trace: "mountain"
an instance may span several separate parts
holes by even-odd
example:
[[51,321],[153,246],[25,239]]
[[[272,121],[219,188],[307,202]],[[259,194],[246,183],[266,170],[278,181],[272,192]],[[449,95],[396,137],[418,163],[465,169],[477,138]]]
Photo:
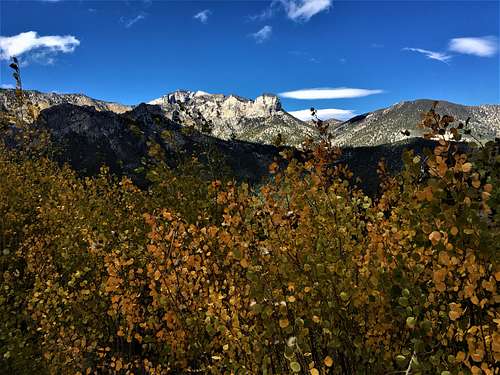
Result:
[[[281,144],[297,147],[308,137],[316,138],[318,134],[314,124],[297,119],[284,110],[277,95],[263,94],[252,101],[235,95],[211,94],[200,91],[195,92],[178,90],[151,101],[148,104],[158,106],[159,116],[169,120],[179,125],[210,133],[214,137],[224,140],[239,140],[262,144],[274,144],[281,133]],[[391,144],[397,142],[407,142],[409,138],[422,138],[424,130],[417,127],[422,113],[432,108],[433,100],[423,99],[412,101],[404,101],[387,108],[360,115],[343,122],[334,119],[326,120],[336,145],[344,147],[355,147]],[[440,100],[436,109],[437,113],[450,115],[463,122],[470,117],[469,127],[473,136],[481,140],[488,140],[500,136],[500,105],[465,106]],[[35,108],[36,116],[41,110],[60,104],[69,104],[92,107],[97,111],[108,111],[119,114],[132,110],[131,106],[97,100],[81,94],[67,94],[43,93],[36,91],[25,91],[26,102],[32,103]],[[8,115],[12,119],[18,106],[14,90],[0,89],[0,116]],[[408,129],[410,136],[404,134]],[[21,111],[25,116],[28,111]]]
[[[117,113],[123,113],[130,110],[131,106],[94,99],[82,94],[70,94],[44,93],[33,90],[24,90],[25,103],[30,103],[33,107],[36,116],[44,109],[61,104],[71,104],[81,106],[90,106],[99,111],[109,111]],[[0,112],[14,114],[19,106],[19,102],[16,96],[16,89],[0,89]],[[25,107],[23,111],[23,116],[27,115],[28,112]]]
[[67,163],[84,175],[95,175],[103,164],[107,165],[114,174],[131,176],[140,185],[144,184],[144,167],[160,159],[173,168],[185,158],[196,157],[206,165],[215,161],[230,168],[228,173],[237,179],[252,182],[259,181],[268,171],[268,166],[274,159],[280,157],[278,148],[271,146],[239,141],[225,141],[182,126],[166,118],[160,106],[141,104],[127,112],[119,114],[108,111],[99,111],[90,106],[81,106],[65,103],[42,110],[36,122],[36,128],[48,130],[55,150],[56,160]]
[[299,146],[307,136],[315,137],[318,133],[313,126],[296,118],[284,111],[277,96],[269,94],[264,94],[253,100],[246,99],[235,95],[211,94],[199,91],[195,92],[179,90],[151,101],[147,104],[159,105],[165,112],[168,118],[183,125],[192,126],[200,130],[205,124],[212,128],[212,135],[225,140],[236,139],[266,144],[273,144],[280,133],[284,145]]
[[[50,153],[53,158],[62,163],[67,163],[80,174],[89,176],[97,174],[104,164],[116,175],[126,175],[132,178],[137,185],[143,187],[147,186],[145,175],[147,168],[162,159],[168,166],[175,168],[183,160],[195,157],[207,166],[205,173],[211,170],[210,163],[215,163],[214,175],[205,175],[207,179],[219,178],[222,172],[240,181],[246,181],[252,184],[258,184],[269,176],[268,167],[273,161],[284,162],[279,152],[286,149],[291,150],[299,160],[303,157],[301,152],[289,147],[279,147],[237,140],[223,140],[203,133],[193,128],[182,126],[166,118],[161,106],[141,104],[127,112],[119,114],[108,111],[99,111],[90,106],[81,106],[64,103],[42,110],[36,121],[35,128],[47,130],[50,135],[52,147]],[[387,160],[390,170],[398,170],[401,166],[401,154],[405,148],[411,147],[420,152],[424,147],[433,145],[431,141],[416,139],[409,143],[405,142],[371,147],[345,147],[339,162],[346,162],[356,177],[360,177],[362,181],[360,185],[368,194],[376,194],[378,187],[378,178],[376,172],[378,161],[383,157]],[[0,129],[4,129],[2,135],[9,145],[15,146],[16,142],[13,135],[19,132],[15,124],[5,124],[0,121]]]
[[[357,116],[340,124],[336,124],[330,130],[335,144],[339,146],[371,146],[394,143],[407,140],[409,137],[401,133],[408,129],[411,138],[421,138],[426,131],[417,127],[423,113],[432,108],[433,100],[422,99],[413,101],[404,101],[387,108]],[[436,108],[436,113],[451,115],[457,120],[465,122],[466,118],[470,118],[469,127],[473,135],[481,140],[490,140],[500,136],[500,105],[465,106],[440,100]]]

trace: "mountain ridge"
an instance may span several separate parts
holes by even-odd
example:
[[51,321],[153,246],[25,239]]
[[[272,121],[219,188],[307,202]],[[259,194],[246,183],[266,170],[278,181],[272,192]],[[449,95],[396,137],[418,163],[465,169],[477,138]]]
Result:
[[[239,140],[265,144],[280,144],[299,147],[306,138],[318,139],[318,132],[313,122],[306,122],[296,118],[283,109],[279,97],[273,94],[265,93],[252,100],[237,95],[213,94],[202,91],[178,90],[149,101],[149,104],[160,106],[162,116],[181,125],[203,131],[208,130],[213,136],[223,140]],[[335,146],[373,146],[404,141],[409,137],[404,134],[407,130],[412,138],[422,138],[424,131],[416,127],[420,120],[420,115],[430,109],[435,100],[431,99],[402,100],[391,106],[355,116],[345,121],[329,119],[323,121],[328,124]],[[474,135],[481,140],[489,140],[500,136],[500,104],[488,104],[476,106],[463,105],[441,100],[437,107],[437,113],[450,115],[461,121],[471,118],[470,125]],[[120,114],[133,110],[134,106],[94,99],[83,94],[57,94],[28,90],[24,91],[27,101],[35,104],[37,115],[44,109],[63,103],[92,106],[99,111],[109,111]],[[0,89],[0,112],[13,114],[18,105],[14,89]]]

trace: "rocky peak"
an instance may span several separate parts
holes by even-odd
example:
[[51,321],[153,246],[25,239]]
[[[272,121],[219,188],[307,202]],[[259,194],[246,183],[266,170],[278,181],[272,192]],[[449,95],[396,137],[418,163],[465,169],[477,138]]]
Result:
[[151,101],[147,104],[159,105],[164,112],[166,117],[185,126],[193,126],[200,129],[207,123],[212,124],[212,135],[224,139],[236,139],[267,143],[272,143],[280,133],[286,144],[298,146],[306,136],[314,134],[314,129],[309,125],[291,116],[283,110],[279,98],[275,95],[265,93],[252,100],[235,95],[211,94],[200,91],[195,92],[183,90],[178,90]]
[[282,108],[280,100],[277,95],[269,94],[264,94],[260,96],[259,96],[255,99],[254,104],[259,107],[264,111],[268,111],[270,115],[271,114],[275,112],[283,111],[282,110]]
[[232,94],[228,95],[220,94],[212,94],[202,91],[177,90],[161,97],[148,102],[148,104],[165,106],[174,105],[199,107],[205,104],[209,106],[214,106],[237,109],[244,112],[248,112],[252,115],[267,116],[275,112],[282,111],[281,103],[278,97],[272,94],[265,94],[258,96],[255,100],[251,100]]

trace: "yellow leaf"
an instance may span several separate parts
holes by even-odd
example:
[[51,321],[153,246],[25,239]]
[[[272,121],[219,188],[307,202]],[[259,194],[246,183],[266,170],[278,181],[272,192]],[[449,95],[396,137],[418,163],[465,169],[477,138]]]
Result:
[[459,363],[463,362],[465,360],[466,354],[463,352],[461,351],[457,353],[456,357],[456,361]]
[[458,319],[462,314],[462,309],[460,305],[460,304],[455,303],[451,303],[450,305],[451,311],[450,309],[449,315],[450,319],[454,321]]
[[288,319],[280,319],[279,321],[279,325],[281,328],[285,328],[289,326],[289,322]]
[[120,371],[122,368],[122,362],[119,360],[117,360],[115,364],[115,369],[116,371]]
[[329,356],[327,356],[324,360],[324,362],[325,366],[330,367],[333,365],[333,359]]
[[472,168],[472,164],[469,162],[462,164],[462,171],[466,173],[470,172]]
[[320,374],[318,370],[315,368],[314,368],[310,369],[310,371],[311,375],[318,375]]
[[455,226],[453,226],[450,231],[450,233],[454,236],[456,236],[458,233],[459,232],[457,227]]

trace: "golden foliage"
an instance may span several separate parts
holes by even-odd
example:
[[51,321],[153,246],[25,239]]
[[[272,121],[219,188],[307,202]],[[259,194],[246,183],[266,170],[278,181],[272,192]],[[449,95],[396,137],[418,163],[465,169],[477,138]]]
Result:
[[[382,194],[374,200],[350,184],[351,174],[346,167],[332,162],[340,153],[325,140],[310,150],[308,161],[289,160],[287,167],[272,164],[273,180],[254,191],[244,184],[217,181],[203,185],[193,174],[175,174],[167,169],[158,174],[154,189],[140,192],[127,178],[116,182],[105,170],[96,178],[79,179],[68,167],[59,167],[46,158],[23,158],[1,147],[0,172],[1,313],[4,320],[0,337],[0,367],[12,373],[175,373],[326,374],[389,373],[494,374],[500,357],[499,270],[496,256],[498,249],[499,159],[491,145],[469,154],[442,136],[434,150],[428,151],[425,159],[407,151],[402,173],[391,177],[381,163]],[[437,136],[454,121],[431,112],[422,122]]]

